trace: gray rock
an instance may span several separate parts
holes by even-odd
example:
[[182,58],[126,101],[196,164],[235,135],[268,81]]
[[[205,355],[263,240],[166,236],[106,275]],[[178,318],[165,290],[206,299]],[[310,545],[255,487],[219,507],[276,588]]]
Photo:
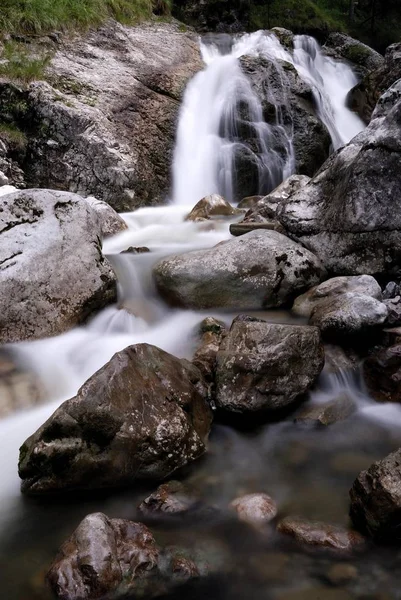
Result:
[[242,212],[234,208],[221,196],[217,194],[212,194],[202,199],[198,202],[184,220],[191,221],[202,221],[207,220],[213,217],[225,217],[240,214]]
[[305,407],[301,411],[297,416],[295,420],[297,423],[314,426],[328,426],[341,421],[345,420],[353,414],[356,409],[356,405],[352,398],[348,394],[344,393],[333,400],[322,404],[316,404]]
[[264,493],[253,493],[237,498],[230,503],[230,508],[235,511],[239,520],[247,523],[255,527],[259,528],[263,527],[272,521],[276,517],[278,510],[277,505],[271,497]]
[[79,391],[76,397],[62,404],[41,428],[25,442],[20,451],[19,473],[22,480],[22,491],[29,494],[40,494],[65,490],[82,490],[132,485],[138,479],[162,479],[204,453],[211,423],[211,411],[206,399],[207,391],[199,370],[187,361],[178,359],[153,346],[140,344],[118,353],[101,369],[90,378]]
[[91,207],[96,213],[99,219],[101,227],[102,235],[104,237],[112,236],[128,229],[128,226],[121,216],[108,204],[93,197],[90,197],[85,199]]
[[115,300],[116,295],[114,274],[107,260],[103,257],[101,249],[101,229],[97,216],[83,198],[74,194],[45,190],[26,190],[0,197],[0,268],[2,283],[0,290],[0,343],[45,337],[61,333],[80,323],[94,311]]
[[279,523],[277,529],[281,534],[292,537],[296,541],[307,547],[312,547],[317,549],[328,550],[345,555],[366,549],[366,540],[358,532],[329,524],[320,522],[311,522],[295,517],[287,517]]
[[384,57],[376,51],[365,44],[345,34],[336,32],[330,34],[325,42],[324,49],[328,49],[333,50],[336,57],[345,59],[354,64],[360,74],[364,75],[374,70],[382,67],[384,63]]
[[322,302],[342,295],[346,293],[353,293],[365,295],[378,300],[382,300],[382,292],[380,287],[376,280],[372,277],[367,275],[352,277],[340,277],[332,278],[307,291],[307,292],[296,299],[291,310],[298,315],[306,317],[310,317],[314,309]]
[[348,98],[348,103],[352,110],[356,111],[365,122],[369,123],[372,117],[376,104],[381,96],[401,77],[401,43],[397,43],[390,46],[386,51],[384,63],[368,74],[350,91]]
[[206,250],[196,251],[167,258],[156,265],[153,272],[157,287],[162,296],[172,304],[190,308],[217,308],[256,309],[280,306],[288,301],[296,294],[318,283],[325,274],[318,259],[307,250],[278,232],[263,230],[252,232]]
[[[64,35],[46,71],[47,82],[33,82],[18,103],[16,94],[11,106],[26,106],[26,113],[23,119],[13,113],[16,124],[21,126],[28,139],[30,161],[23,164],[26,178],[30,186],[68,190],[86,196],[92,195],[108,203],[119,212],[164,201],[168,193],[177,119],[182,95],[188,80],[203,67],[197,37],[192,31],[183,31],[181,26],[177,21],[143,23],[133,28],[110,20],[105,24],[73,36]],[[5,99],[11,84],[5,84],[4,95],[0,86],[0,106]]]
[[[240,59],[242,69],[249,79],[253,89],[261,102],[265,122],[271,125],[273,133],[270,144],[273,150],[282,156],[288,151],[287,144],[288,137],[292,137],[297,173],[309,176],[313,176],[329,154],[331,143],[330,135],[327,129],[317,116],[312,89],[301,79],[293,65],[284,61],[271,60],[266,57],[245,56]],[[281,114],[281,122],[277,125],[277,114]],[[249,148],[253,146],[251,137],[248,141]],[[249,189],[249,195],[255,192]]]
[[222,410],[235,413],[248,414],[278,410],[289,406],[315,383],[324,365],[324,354],[318,329],[311,327],[272,324],[255,321],[241,321],[235,320],[229,333],[223,341],[217,354],[216,383],[216,406]]
[[374,119],[367,129],[328,159],[319,172],[307,185],[293,195],[278,208],[278,218],[290,236],[300,242],[319,256],[326,268],[334,275],[380,274],[389,273],[399,268],[401,252],[401,212],[398,208],[398,193],[401,183],[399,165],[401,149],[401,131],[399,125],[401,114],[401,100],[386,115]]
[[111,519],[101,513],[94,513],[85,517],[73,534],[62,546],[47,575],[47,580],[56,597],[62,600],[93,600],[110,599],[117,600],[129,597],[142,598],[152,598],[163,596],[191,579],[200,577],[205,565],[198,566],[190,556],[190,552],[176,552],[174,548],[159,548],[151,532],[145,525],[121,519]]
[[4,186],[9,184],[10,182],[9,178],[5,175],[3,171],[0,171],[0,187]]
[[361,472],[355,481],[350,492],[351,504],[350,514],[355,526],[378,540],[399,542],[399,534],[401,523],[401,450],[397,450],[383,459],[375,463],[367,470]]

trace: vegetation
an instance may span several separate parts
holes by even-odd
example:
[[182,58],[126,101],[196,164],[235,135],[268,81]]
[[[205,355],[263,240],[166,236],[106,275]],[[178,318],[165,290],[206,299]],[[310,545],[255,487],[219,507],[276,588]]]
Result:
[[168,14],[171,8],[171,0],[1,0],[0,19],[0,31],[15,34],[41,34],[56,30],[62,30],[76,28],[86,28],[92,25],[97,25],[111,17],[123,23],[132,23],[150,17],[153,12],[160,14]]
[[6,141],[10,148],[11,152],[21,152],[25,150],[27,143],[27,138],[25,134],[13,124],[3,123],[0,122],[0,139]]
[[51,59],[49,53],[42,53],[36,56],[31,54],[29,47],[25,44],[10,40],[5,42],[2,57],[5,61],[0,64],[0,76],[9,78],[26,83],[35,80],[42,79],[44,74],[45,69]]

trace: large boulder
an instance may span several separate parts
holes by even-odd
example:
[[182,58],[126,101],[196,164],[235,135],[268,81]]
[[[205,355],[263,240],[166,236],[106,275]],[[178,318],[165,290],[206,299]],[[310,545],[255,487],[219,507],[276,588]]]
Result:
[[303,244],[318,256],[329,271],[335,275],[382,274],[398,270],[401,262],[401,212],[399,204],[399,191],[401,183],[401,173],[399,167],[401,152],[401,100],[396,97],[386,103],[386,111],[380,111],[367,129],[330,157],[315,177],[304,187],[279,206],[278,218],[291,237]]
[[312,253],[278,232],[265,230],[251,232],[207,250],[195,251],[167,258],[156,265],[153,272],[157,287],[162,296],[174,305],[190,308],[215,308],[256,309],[281,306],[286,303],[298,293],[318,283],[324,275],[320,262]]
[[343,33],[336,32],[330,34],[325,42],[324,50],[329,50],[328,54],[333,55],[337,58],[342,58],[352,63],[360,74],[364,75],[382,67],[384,63],[384,57],[379,53],[365,44]]
[[162,548],[158,546],[150,530],[143,524],[121,519],[111,519],[100,512],[86,516],[71,536],[61,547],[47,575],[47,580],[56,597],[62,600],[116,600],[131,597],[148,599],[161,596],[192,579],[208,573],[206,563],[195,562],[190,556],[190,551],[183,552],[173,548]]
[[28,186],[68,190],[86,196],[92,195],[107,202],[118,211],[126,211],[143,205],[158,204],[167,197],[170,180],[170,171],[175,143],[176,125],[182,97],[188,80],[203,67],[196,34],[189,30],[183,31],[181,24],[173,20],[144,23],[131,27],[111,20],[99,27],[72,36],[59,34],[60,44],[54,48],[51,60],[46,69],[46,82],[33,82],[26,91],[6,82],[0,83],[0,111],[26,139],[26,147],[19,160]]
[[103,307],[115,299],[116,295],[114,274],[108,262],[102,254],[101,243],[102,236],[101,227],[97,215],[83,198],[75,194],[45,190],[25,190],[0,197],[0,270],[1,274],[0,301],[0,343],[39,338],[59,334],[80,323],[94,311]]
[[199,370],[186,360],[180,360],[153,346],[142,343],[119,352],[101,369],[90,378],[79,391],[76,397],[63,403],[41,428],[21,447],[19,469],[23,493],[36,494],[66,490],[81,490],[132,485],[138,479],[162,479],[204,453],[211,423],[211,411],[206,399],[207,391]]
[[261,321],[236,319],[233,323],[230,331],[223,341],[216,356],[216,406],[225,412],[248,415],[279,410],[287,407],[311,388],[317,379],[324,365],[324,354],[318,329],[313,327],[271,324]]
[[[270,59],[265,56],[245,56],[240,59],[241,68],[250,81],[253,90],[261,103],[264,121],[271,127],[269,149],[276,155],[271,157],[271,165],[279,158],[283,159],[289,151],[288,140],[291,139],[291,144],[295,157],[295,167],[297,173],[309,176],[313,176],[324,161],[329,155],[331,144],[330,134],[317,115],[315,102],[312,89],[308,84],[301,79],[294,66],[288,62]],[[252,126],[247,123],[245,113],[242,127],[247,133],[249,138],[248,143],[249,147],[256,145],[252,140]],[[256,190],[250,189],[242,189],[243,195],[251,195]],[[270,192],[274,185],[268,189],[264,189],[266,193]]]
[[355,481],[350,492],[351,502],[351,517],[356,527],[379,540],[399,542],[400,538],[401,514],[401,450],[397,450],[383,459],[375,463],[367,470],[361,472]]
[[397,43],[392,45],[387,49],[383,63],[369,73],[349,92],[348,101],[350,108],[359,114],[362,119],[368,124],[371,120],[375,107],[381,95],[401,77],[401,43]]

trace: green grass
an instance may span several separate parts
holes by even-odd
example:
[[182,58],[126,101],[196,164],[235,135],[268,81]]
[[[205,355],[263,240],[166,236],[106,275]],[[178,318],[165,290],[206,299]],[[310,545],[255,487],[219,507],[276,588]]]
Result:
[[25,134],[14,125],[0,122],[0,139],[4,140],[8,144],[12,150],[17,151],[23,151],[27,144],[27,138]]
[[50,54],[42,52],[39,56],[32,55],[30,48],[26,44],[13,41],[7,41],[4,45],[4,49],[1,57],[4,62],[0,63],[0,77],[4,77],[25,83],[29,83],[30,81],[43,79],[45,70],[50,60]]
[[154,10],[157,14],[164,14],[169,13],[171,6],[171,0],[1,0],[0,17],[0,31],[11,33],[42,34],[55,30],[78,29],[83,29],[100,24],[109,18],[113,18],[125,24],[133,23],[151,17]]

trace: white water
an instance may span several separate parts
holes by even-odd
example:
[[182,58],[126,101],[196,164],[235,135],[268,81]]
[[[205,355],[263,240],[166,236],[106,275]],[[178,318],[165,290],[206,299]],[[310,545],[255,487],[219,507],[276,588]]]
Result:
[[[295,36],[294,51],[290,52],[283,47],[275,35],[260,31],[239,38],[233,45],[230,54],[225,54],[227,47],[220,51],[216,44],[202,45],[202,54],[206,67],[192,79],[186,91],[181,111],[173,169],[173,199],[179,205],[192,205],[209,193],[219,193],[231,201],[237,200],[235,171],[241,156],[245,156],[259,180],[252,193],[268,194],[296,169],[292,141],[293,134],[290,108],[287,103],[287,118],[284,124],[281,106],[287,94],[288,80],[282,61],[292,64],[300,76],[313,90],[318,115],[330,132],[334,150],[343,145],[363,129],[364,125],[357,115],[346,108],[345,101],[349,91],[358,81],[350,66],[325,56],[317,42],[309,36]],[[239,58],[246,56],[259,56],[273,61],[277,74],[276,80],[281,82],[280,98],[275,98],[273,90],[266,90],[269,101],[276,109],[275,123],[269,125],[264,122],[262,106],[249,81],[241,69]],[[252,139],[252,145],[241,137],[241,128],[246,120],[247,137]]]

